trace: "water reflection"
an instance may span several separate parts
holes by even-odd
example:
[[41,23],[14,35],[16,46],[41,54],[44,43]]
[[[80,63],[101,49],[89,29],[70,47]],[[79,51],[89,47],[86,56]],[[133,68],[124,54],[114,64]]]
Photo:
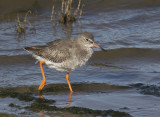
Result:
[[[71,103],[72,105],[72,96],[73,92],[71,92],[70,91],[69,96],[67,99],[69,102],[70,103],[66,105],[67,108],[70,107]],[[40,99],[45,99],[45,98],[42,93],[43,92],[39,92],[38,96],[39,96]],[[43,112],[42,110],[41,112]]]
[[[69,100],[69,104],[66,105],[66,108],[70,107],[70,106],[72,103],[72,96],[73,92],[70,92],[69,95],[70,96],[66,99]],[[40,99],[44,99],[46,98],[42,95],[42,91],[41,93],[40,91],[38,95]],[[40,115],[45,116],[45,113],[44,112],[46,111],[42,110],[39,112]]]
[[68,108],[72,103],[72,96],[73,92],[70,92],[69,97],[68,99],[70,103],[66,106]]

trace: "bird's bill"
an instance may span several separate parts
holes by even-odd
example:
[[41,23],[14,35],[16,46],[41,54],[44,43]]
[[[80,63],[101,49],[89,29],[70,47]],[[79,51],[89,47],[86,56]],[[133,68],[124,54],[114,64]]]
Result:
[[104,49],[100,46],[95,43],[93,43],[93,47],[99,48],[104,51],[107,51]]

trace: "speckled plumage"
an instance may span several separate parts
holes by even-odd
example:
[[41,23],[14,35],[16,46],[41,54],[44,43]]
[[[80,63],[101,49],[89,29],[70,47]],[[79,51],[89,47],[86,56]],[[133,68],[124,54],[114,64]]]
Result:
[[37,60],[41,61],[45,61],[46,65],[51,68],[55,68],[56,70],[63,71],[70,71],[75,69],[85,64],[91,56],[93,52],[92,48],[91,48],[94,41],[94,38],[92,34],[87,32],[86,32],[79,34],[76,39],[72,39],[60,40],[60,39],[50,42],[43,46],[39,46],[25,47],[25,51],[26,50],[32,54]]

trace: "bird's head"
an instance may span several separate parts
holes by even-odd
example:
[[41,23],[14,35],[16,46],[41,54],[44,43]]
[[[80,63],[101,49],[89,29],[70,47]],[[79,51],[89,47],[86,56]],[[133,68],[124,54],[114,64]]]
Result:
[[100,46],[98,45],[94,42],[94,37],[91,33],[87,32],[85,32],[78,35],[78,40],[84,45],[88,47],[94,47],[99,48],[104,51],[107,51]]

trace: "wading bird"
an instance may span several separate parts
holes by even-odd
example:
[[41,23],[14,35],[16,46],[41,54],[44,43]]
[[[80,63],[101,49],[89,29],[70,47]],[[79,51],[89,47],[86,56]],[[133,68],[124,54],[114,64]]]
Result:
[[44,73],[43,67],[42,64],[44,63],[50,68],[54,68],[59,71],[67,71],[66,78],[70,91],[71,92],[73,92],[71,85],[69,81],[69,72],[76,69],[78,67],[80,67],[86,63],[89,59],[93,53],[93,51],[91,47],[95,47],[99,48],[104,51],[106,51],[105,50],[94,42],[94,38],[92,34],[88,32],[84,32],[84,33],[79,34],[76,39],[69,39],[63,40],[59,39],[48,43],[46,45],[40,46],[25,47],[24,49],[30,53],[40,62],[40,66],[42,74],[43,79],[38,89],[41,90],[42,90],[46,83],[46,79]]

